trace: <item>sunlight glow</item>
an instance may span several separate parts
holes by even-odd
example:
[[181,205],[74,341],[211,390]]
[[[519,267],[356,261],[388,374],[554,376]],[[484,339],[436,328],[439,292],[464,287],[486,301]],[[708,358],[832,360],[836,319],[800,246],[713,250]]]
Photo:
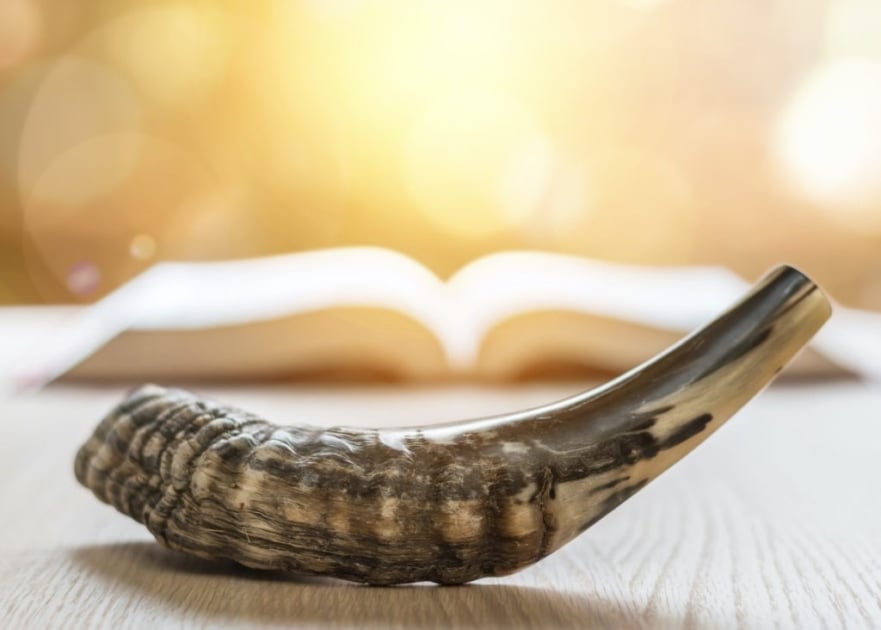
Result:
[[864,59],[846,59],[828,63],[816,70],[792,101],[781,122],[777,138],[777,149],[785,176],[790,185],[811,200],[824,205],[833,218],[860,228],[872,226],[881,227],[881,211],[871,203],[881,198],[881,62]]
[[[544,185],[542,172],[546,140],[530,114],[516,103],[499,95],[484,93],[460,94],[440,102],[428,111],[411,133],[406,151],[405,166],[411,195],[430,220],[447,231],[462,235],[477,236],[516,225],[524,219],[532,208],[530,196],[534,198]],[[512,186],[515,193],[526,193],[526,199],[512,201]],[[536,170],[523,173],[524,167]],[[512,175],[518,178],[518,182],[512,182]]]
[[555,156],[550,141],[545,137],[537,135],[533,140],[523,145],[509,160],[499,181],[498,199],[503,215],[513,223],[518,223],[539,208],[546,193],[552,174]]
[[663,3],[665,0],[620,0],[624,5],[632,7],[636,9],[651,9],[658,5]]
[[752,275],[781,256],[802,266],[841,264],[841,287],[857,304],[859,284],[878,270],[881,232],[881,3],[877,0],[780,0],[758,10],[744,2],[686,3],[667,0],[604,0],[600,1],[480,0],[476,2],[373,0],[156,1],[0,0],[0,265],[11,260],[21,268],[16,277],[47,299],[70,299],[69,272],[84,261],[101,270],[97,296],[161,260],[241,257],[359,243],[398,249],[445,277],[481,255],[509,249],[542,249],[622,262],[677,265],[716,260]]
[[881,4],[875,0],[837,0],[831,3],[825,36],[825,47],[828,54],[838,56],[876,56],[881,55]]

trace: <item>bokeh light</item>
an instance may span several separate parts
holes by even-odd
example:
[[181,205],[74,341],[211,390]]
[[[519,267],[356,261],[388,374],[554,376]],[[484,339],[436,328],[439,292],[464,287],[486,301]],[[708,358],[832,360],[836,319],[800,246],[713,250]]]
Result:
[[[279,0],[196,2],[6,0],[0,3],[0,299],[93,300],[161,260],[242,257],[344,245],[370,244],[400,250],[445,277],[483,254],[524,247],[645,264],[724,264],[751,278],[782,258],[813,271],[836,298],[857,305],[874,303],[881,267],[881,10],[873,0],[783,1],[758,6],[730,0],[703,3],[669,0],[424,2]],[[101,279],[92,292],[71,291],[69,271],[85,261],[96,268]]]
[[571,213],[570,218],[556,233],[557,245],[565,251],[622,262],[648,264],[652,263],[681,264],[692,259],[698,216],[694,192],[690,183],[679,167],[670,160],[643,149],[622,147],[597,152],[587,160],[588,177],[593,183],[591,212]]
[[824,44],[826,53],[833,57],[858,56],[881,58],[881,3],[874,0],[837,0],[830,4]]
[[779,129],[778,148],[784,168],[792,186],[820,204],[820,208],[837,220],[856,229],[881,229],[881,86],[881,61],[856,58],[829,62],[816,70],[797,94],[784,115]]

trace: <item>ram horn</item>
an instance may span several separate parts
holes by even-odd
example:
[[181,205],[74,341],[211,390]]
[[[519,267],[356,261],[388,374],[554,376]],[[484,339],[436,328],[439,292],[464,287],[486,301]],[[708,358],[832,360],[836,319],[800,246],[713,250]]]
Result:
[[228,558],[249,567],[330,576],[374,585],[428,581],[449,584],[512,573],[554,552],[623,502],[700,443],[768,383],[823,324],[832,311],[827,300],[812,282],[793,268],[781,267],[762,280],[746,297],[721,316],[654,359],[602,387],[547,406],[508,415],[433,426],[396,429],[322,428],[305,425],[276,426],[253,415],[178,390],[146,385],[132,392],[99,426],[75,458],[77,479],[99,498],[142,523],[166,547],[206,558]]

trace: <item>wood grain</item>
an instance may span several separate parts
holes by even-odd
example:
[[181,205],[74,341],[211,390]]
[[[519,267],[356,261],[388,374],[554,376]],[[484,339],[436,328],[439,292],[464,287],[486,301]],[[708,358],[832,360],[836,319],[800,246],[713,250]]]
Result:
[[[881,505],[876,494],[881,482],[880,391],[864,384],[836,384],[773,387],[694,453],[562,551],[519,574],[462,587],[425,586],[374,588],[249,571],[230,564],[202,562],[160,548],[142,527],[100,504],[75,482],[71,468],[75,450],[123,391],[119,388],[54,387],[34,396],[0,398],[3,438],[0,442],[0,628],[107,627],[418,627],[815,628],[881,628]],[[317,423],[405,424],[416,420],[428,423],[543,403],[583,387],[583,383],[484,389],[477,387],[284,387],[201,389],[204,393],[275,418],[308,418]]]

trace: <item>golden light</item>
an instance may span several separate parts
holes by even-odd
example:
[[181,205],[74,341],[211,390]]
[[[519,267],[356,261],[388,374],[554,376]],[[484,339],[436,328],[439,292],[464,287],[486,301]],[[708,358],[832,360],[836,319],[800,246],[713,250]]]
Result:
[[99,268],[93,263],[86,261],[81,261],[71,266],[66,277],[66,287],[73,295],[86,297],[98,290],[101,284],[102,276]]
[[[443,229],[458,235],[477,236],[518,225],[527,217],[532,208],[531,199],[544,188],[543,155],[547,141],[532,115],[522,106],[497,94],[478,93],[456,95],[440,102],[428,110],[411,132],[405,153],[405,167],[410,193],[427,218]],[[513,202],[513,196],[526,192],[526,198]],[[524,165],[533,171],[524,173]]]
[[535,141],[526,145],[512,160],[501,183],[500,200],[507,216],[516,218],[521,227],[520,232],[535,246],[556,244],[562,236],[585,221],[593,209],[594,200],[589,171],[583,159],[564,153],[552,145],[547,137],[537,137]]
[[[112,182],[120,173],[134,150],[128,140],[120,137],[110,138],[76,149],[81,144],[98,136],[118,132],[137,132],[141,125],[141,106],[122,78],[97,63],[73,55],[61,59],[52,67],[33,99],[22,129],[18,158],[18,182],[23,201],[28,199],[42,178],[50,178],[40,193],[62,199],[72,195],[74,200],[106,190],[105,178]],[[75,163],[76,157],[88,157],[88,162],[82,169]],[[54,192],[47,183],[57,183],[61,188]],[[90,167],[95,166],[109,168],[108,174]],[[120,157],[123,161],[119,169],[112,163]],[[55,173],[47,175],[54,163]]]
[[256,226],[248,220],[251,210],[246,197],[241,190],[235,187],[216,186],[212,188],[194,190],[180,199],[169,214],[163,239],[163,250],[169,252],[172,258],[191,259],[206,259],[254,255],[249,248],[257,239],[252,232]]
[[155,239],[148,234],[141,233],[135,236],[130,242],[129,247],[129,251],[132,257],[141,260],[148,260],[154,257],[156,252],[157,247]]
[[666,0],[619,0],[625,5],[637,9],[649,9],[653,8],[658,5],[663,3]]
[[[531,29],[524,6],[496,0],[457,6],[436,1],[415,3],[383,2],[361,3],[333,3],[319,10],[315,3],[271,2],[268,23],[259,35],[248,72],[255,77],[256,89],[267,101],[276,101],[282,110],[272,116],[282,128],[316,113],[314,107],[321,107],[325,115],[341,119],[369,152],[383,154],[383,144],[400,139],[401,129],[413,124],[425,108],[453,93],[512,88],[512,78],[524,74],[531,76],[535,63],[527,52],[534,42],[525,39]],[[345,19],[325,19],[328,13]]]
[[[306,7],[319,18],[330,19],[336,19],[350,16],[364,5],[364,0],[305,0]],[[293,4],[288,1],[284,4]]]
[[[132,273],[162,259],[239,257],[356,243],[402,250],[444,277],[484,254],[512,248],[537,248],[638,263],[719,262],[756,274],[760,258],[774,251],[805,266],[822,241],[853,239],[851,258],[869,257],[881,235],[881,6],[873,0],[774,3],[760,13],[738,2],[684,4],[667,0],[527,1],[262,0],[252,3],[136,0],[126,4],[0,0],[0,202],[14,206],[0,208],[0,247],[12,242],[30,262],[51,300],[82,294],[98,280],[98,295]],[[852,289],[877,266],[874,261],[860,273],[844,272]],[[823,231],[835,221],[850,230]]]
[[[218,188],[210,172],[186,150],[175,144],[148,134],[129,134],[139,146],[133,162],[115,174],[113,185],[99,191],[91,177],[86,178],[89,195],[84,195],[71,179],[57,178],[61,188],[77,195],[31,194],[23,210],[23,227],[26,261],[38,290],[51,297],[57,285],[66,286],[72,296],[86,297],[99,287],[106,290],[145,268],[160,248],[171,257],[187,258],[201,244],[192,232],[176,234],[181,212],[191,200],[204,197]],[[77,172],[74,158],[82,151],[94,166],[113,155],[102,151],[126,139],[126,134],[110,134],[95,137],[62,154],[61,161],[69,176]],[[233,240],[242,233],[232,228],[221,234],[210,234],[212,243]],[[44,192],[45,180],[38,180],[35,192]],[[218,220],[221,216],[220,207],[214,206]],[[47,172],[54,177],[51,167]]]
[[[265,144],[254,149],[254,157],[273,189],[294,189],[300,173],[309,173],[308,181],[322,181],[325,191],[346,190],[357,204],[390,215],[416,205],[430,222],[446,232],[471,236],[486,235],[516,224],[529,210],[530,202],[512,199],[518,173],[535,145],[545,140],[530,106],[518,101],[523,88],[511,79],[520,73],[532,77],[533,61],[527,52],[534,42],[524,39],[530,25],[523,6],[496,1],[454,6],[444,2],[399,3],[387,2],[343,4],[331,12],[340,19],[330,19],[310,4],[271,3],[271,27],[260,39],[260,64],[254,70],[255,91],[262,95],[255,105],[262,112],[255,123]],[[323,154],[336,145],[345,147],[341,183],[327,177],[337,169]]]
[[881,62],[857,57],[830,62],[818,68],[794,97],[781,120],[776,140],[776,147],[784,178],[793,189],[818,204],[818,208],[840,223],[858,229],[881,229]]
[[29,194],[29,203],[35,200],[71,207],[81,206],[114,190],[130,173],[137,161],[142,141],[141,133],[120,132],[94,136],[59,153],[50,163],[30,189]]
[[379,13],[373,27],[366,30],[366,41],[354,52],[352,77],[356,82],[355,89],[366,105],[375,107],[374,116],[397,116],[414,106],[426,106],[433,98],[446,98],[453,91],[473,91],[482,88],[499,88],[519,72],[528,72],[532,64],[524,55],[517,39],[525,28],[525,15],[521,7],[497,0],[456,7],[447,2],[433,0],[402,9],[403,5],[390,3]]
[[304,203],[317,197],[323,199],[327,212],[331,213],[343,203],[349,190],[347,155],[344,142],[327,129],[321,134],[324,140],[320,142],[316,139],[281,128],[274,133],[267,129],[267,139],[260,145],[254,158],[255,166],[261,170],[255,177],[265,182],[266,186],[283,197],[296,199]]
[[519,223],[538,208],[546,194],[554,165],[554,149],[549,139],[536,133],[533,140],[527,142],[515,153],[510,158],[499,180],[499,202],[503,216],[508,217],[512,223]]
[[573,179],[585,187],[579,194],[589,195],[589,212],[572,213],[555,233],[556,247],[571,252],[621,262],[649,264],[682,264],[691,258],[699,218],[694,190],[682,170],[669,159],[644,149],[629,147],[617,147],[597,152],[586,161],[587,175]]
[[4,69],[15,65],[27,57],[39,43],[42,29],[42,18],[34,0],[3,0],[0,4],[0,73]]
[[0,171],[3,177],[13,181],[17,180],[19,146],[22,130],[30,110],[32,100],[43,81],[46,70],[46,65],[34,64],[30,68],[17,74],[5,83],[0,92]]
[[202,97],[222,75],[230,49],[231,31],[224,12],[207,3],[167,4],[136,10],[112,22],[102,33],[112,58],[129,77],[150,97],[163,104],[192,103]]
[[559,157],[554,163],[539,205],[532,214],[532,219],[527,225],[531,232],[541,236],[540,245],[549,243],[553,246],[567,239],[566,235],[578,230],[590,217],[595,208],[595,191],[587,166],[581,161]]

